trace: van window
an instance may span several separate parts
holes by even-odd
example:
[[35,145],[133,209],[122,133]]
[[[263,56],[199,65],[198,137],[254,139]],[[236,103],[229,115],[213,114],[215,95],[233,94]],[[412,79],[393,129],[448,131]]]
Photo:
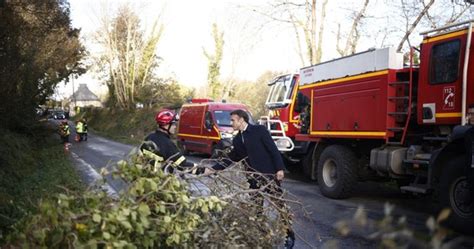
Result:
[[214,110],[215,123],[219,126],[226,126],[231,127],[230,115],[231,111],[226,111],[216,110],[215,112]]
[[[216,110],[215,112],[214,110],[215,123],[219,126],[223,126],[232,127],[230,119],[230,113],[233,111],[227,110]],[[254,124],[253,118],[252,118],[251,114],[247,111],[246,111],[249,117],[249,122],[250,124]]]
[[460,42],[458,38],[458,40],[454,40],[443,43],[433,46],[431,55],[430,68],[430,84],[435,84],[450,83],[455,81],[458,79],[459,69]]

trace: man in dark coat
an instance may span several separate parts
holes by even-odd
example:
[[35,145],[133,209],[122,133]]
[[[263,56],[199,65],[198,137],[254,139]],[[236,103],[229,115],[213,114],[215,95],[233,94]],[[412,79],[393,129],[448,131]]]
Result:
[[251,169],[266,176],[270,179],[275,179],[280,182],[284,177],[284,172],[285,166],[280,154],[268,130],[263,126],[249,124],[249,116],[244,110],[236,110],[231,113],[231,123],[234,130],[238,130],[240,132],[233,138],[233,149],[229,156],[233,161],[239,161],[246,157],[246,160]]
[[[284,177],[284,172],[285,166],[281,156],[268,130],[263,126],[250,124],[247,112],[240,110],[231,111],[231,123],[234,130],[240,131],[233,139],[233,148],[229,155],[230,159],[234,161],[239,161],[245,158],[246,162],[250,166],[249,171],[254,171],[259,174],[251,175],[248,178],[250,188],[257,189],[263,186],[267,186],[266,191],[275,194],[282,194],[280,184]],[[293,248],[295,238],[291,227],[289,227],[285,244],[285,248]],[[254,199],[261,205],[263,205],[263,200]],[[275,181],[277,186],[272,186],[271,181]],[[284,203],[279,204],[284,205]]]

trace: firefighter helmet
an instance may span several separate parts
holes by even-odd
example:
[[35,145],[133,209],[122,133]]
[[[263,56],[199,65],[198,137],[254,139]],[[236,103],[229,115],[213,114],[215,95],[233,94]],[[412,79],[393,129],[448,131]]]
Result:
[[172,111],[165,109],[162,110],[156,114],[155,119],[158,125],[165,125],[170,124],[176,121],[175,119],[175,115]]

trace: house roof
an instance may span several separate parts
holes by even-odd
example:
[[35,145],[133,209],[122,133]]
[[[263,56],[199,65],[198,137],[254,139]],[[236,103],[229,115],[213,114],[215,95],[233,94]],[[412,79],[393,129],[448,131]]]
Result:
[[73,102],[75,100],[78,101],[100,101],[100,99],[88,88],[86,84],[80,84],[78,89],[73,94],[70,98]]

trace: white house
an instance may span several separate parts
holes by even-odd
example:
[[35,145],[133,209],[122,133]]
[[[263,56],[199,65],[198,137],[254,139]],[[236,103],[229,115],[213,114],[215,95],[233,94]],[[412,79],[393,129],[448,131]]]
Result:
[[75,107],[87,107],[91,106],[96,107],[102,107],[102,104],[99,98],[88,88],[86,84],[80,84],[78,89],[73,94],[69,99],[70,103],[70,109],[75,111]]

